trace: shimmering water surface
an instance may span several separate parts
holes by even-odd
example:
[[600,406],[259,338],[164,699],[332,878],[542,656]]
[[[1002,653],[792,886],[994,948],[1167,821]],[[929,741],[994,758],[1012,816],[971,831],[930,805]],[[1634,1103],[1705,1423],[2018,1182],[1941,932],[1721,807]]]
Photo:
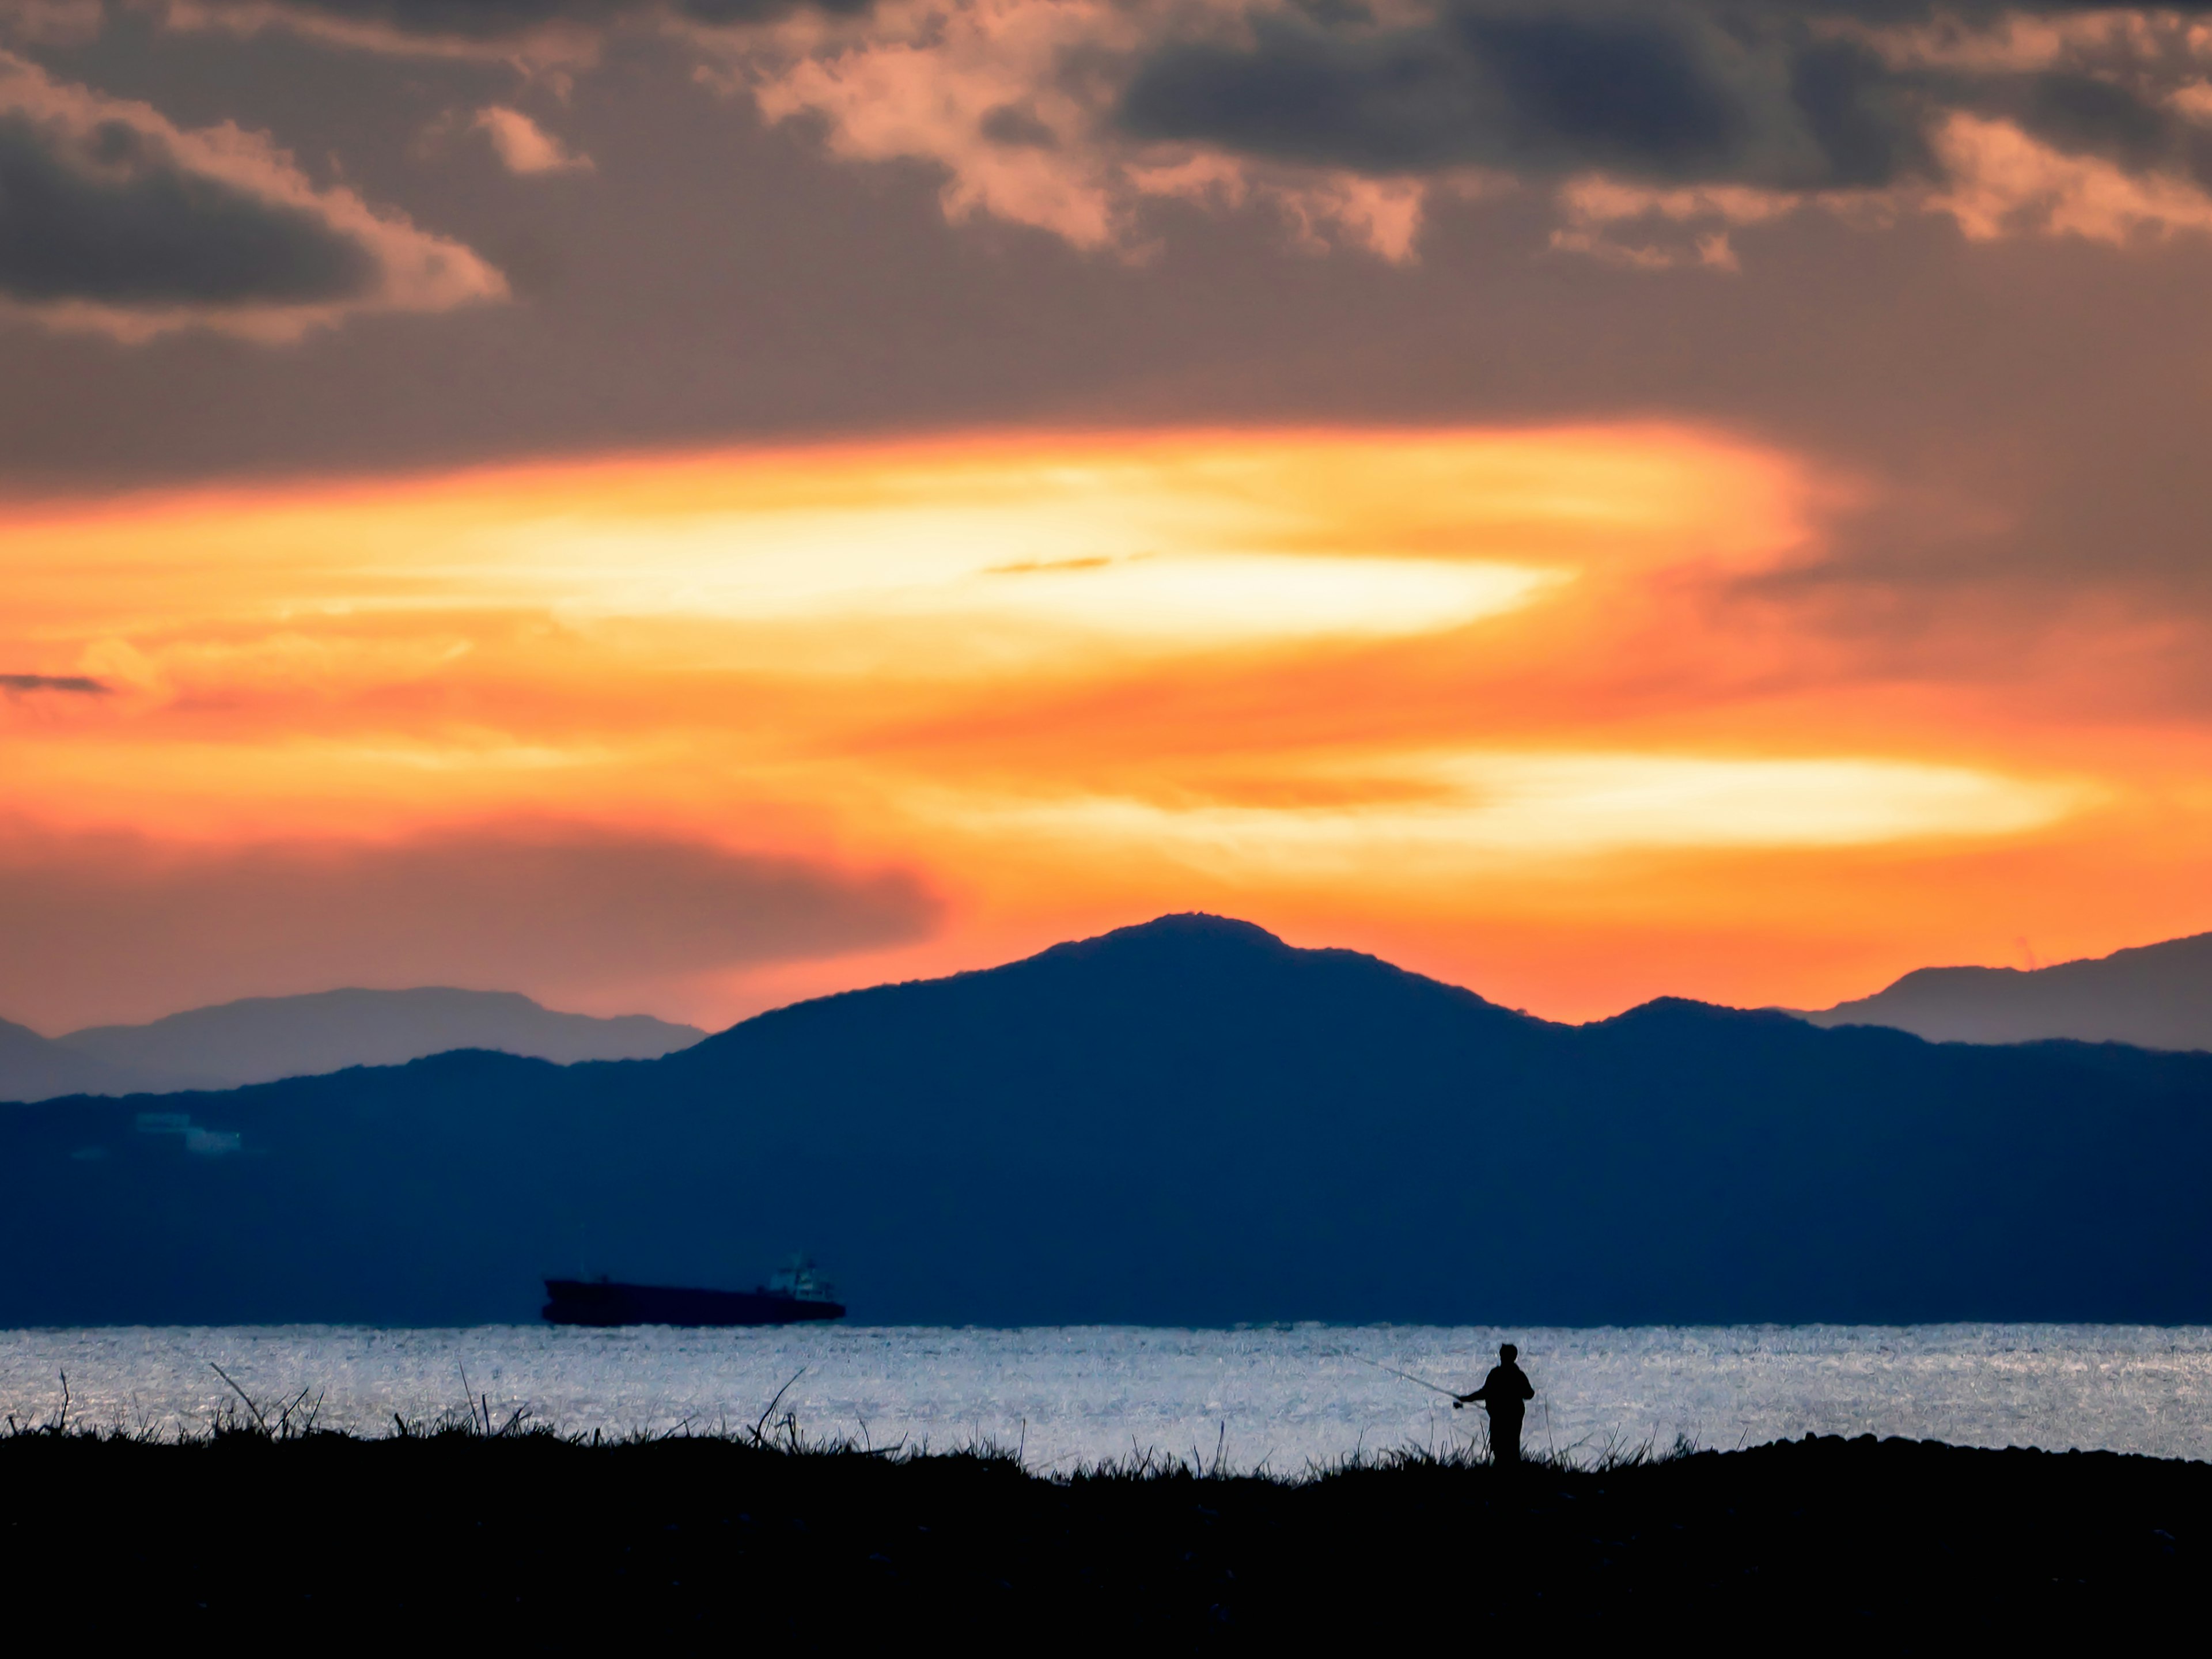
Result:
[[751,1330],[291,1328],[40,1330],[0,1333],[0,1407],[21,1421],[52,1418],[65,1371],[75,1419],[164,1430],[204,1428],[234,1400],[216,1365],[259,1401],[320,1395],[320,1425],[372,1433],[483,1401],[496,1424],[519,1410],[565,1431],[653,1431],[750,1425],[795,1372],[782,1403],[806,1434],[945,1448],[992,1440],[1043,1471],[1148,1449],[1289,1474],[1360,1450],[1413,1444],[1441,1448],[1480,1432],[1480,1417],[1380,1369],[1383,1364],[1463,1389],[1473,1386],[1502,1337],[1516,1340],[1540,1395],[1527,1426],[1531,1446],[1671,1445],[1678,1435],[1719,1449],[1814,1431],[1938,1438],[1959,1443],[2115,1449],[2199,1459],[2212,1452],[2212,1328],[1963,1324],[1905,1328],[1668,1328],[1573,1330],[1297,1326],[1217,1330],[1115,1328],[999,1329],[824,1328]]

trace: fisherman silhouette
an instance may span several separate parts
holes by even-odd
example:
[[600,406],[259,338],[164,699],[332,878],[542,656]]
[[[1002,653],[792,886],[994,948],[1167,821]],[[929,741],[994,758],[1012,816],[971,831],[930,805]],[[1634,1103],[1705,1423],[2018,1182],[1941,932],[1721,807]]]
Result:
[[1498,1467],[1517,1466],[1521,1461],[1520,1442],[1526,1401],[1534,1397],[1533,1386],[1516,1364],[1518,1350],[1515,1344],[1506,1343],[1500,1346],[1500,1363],[1490,1370],[1481,1387],[1469,1394],[1454,1396],[1454,1409],[1459,1409],[1471,1402],[1482,1402],[1489,1414],[1491,1446],[1493,1464]]

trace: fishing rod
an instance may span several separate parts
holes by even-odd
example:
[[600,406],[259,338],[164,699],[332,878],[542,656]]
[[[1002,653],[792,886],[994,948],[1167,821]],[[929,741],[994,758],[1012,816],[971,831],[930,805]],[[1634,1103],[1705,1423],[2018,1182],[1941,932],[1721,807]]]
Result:
[[1395,1368],[1366,1359],[1360,1356],[1346,1354],[1357,1362],[1443,1395],[1454,1401],[1455,1406],[1463,1405],[1463,1397],[1452,1390]]

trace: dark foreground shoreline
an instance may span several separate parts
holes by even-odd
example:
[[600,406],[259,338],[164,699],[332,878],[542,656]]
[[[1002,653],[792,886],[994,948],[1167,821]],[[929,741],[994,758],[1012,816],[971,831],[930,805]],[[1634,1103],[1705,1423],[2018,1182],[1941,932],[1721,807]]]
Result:
[[1682,1456],[1597,1472],[1393,1457],[1296,1481],[1200,1476],[1187,1465],[1046,1480],[990,1454],[890,1457],[696,1437],[601,1446],[542,1435],[221,1436],[185,1443],[29,1431],[0,1438],[0,1579],[11,1616],[89,1635],[153,1628],[292,1641],[501,1638],[565,1648],[648,1636],[690,1649],[770,1639],[788,1650],[939,1632],[1030,1645],[1206,1647],[1373,1642],[1458,1632],[1542,1643],[1694,1641],[1707,1646],[1927,1648],[1969,1632],[2112,1634],[2201,1616],[2212,1574],[2212,1465],[2110,1455],[1971,1450],[1925,1443],[1826,1438]]

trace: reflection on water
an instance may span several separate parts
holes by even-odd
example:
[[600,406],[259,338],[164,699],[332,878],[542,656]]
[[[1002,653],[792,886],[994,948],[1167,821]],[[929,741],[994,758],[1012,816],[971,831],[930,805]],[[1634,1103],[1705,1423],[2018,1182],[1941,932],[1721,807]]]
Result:
[[1963,1324],[1905,1328],[1665,1328],[1574,1330],[1297,1326],[1199,1331],[1132,1328],[992,1329],[828,1328],[713,1331],[514,1327],[423,1330],[347,1328],[115,1328],[0,1332],[0,1409],[36,1421],[56,1411],[64,1370],[76,1421],[202,1429],[234,1398],[212,1367],[219,1364],[258,1400],[320,1394],[322,1425],[374,1433],[400,1417],[429,1419],[481,1395],[497,1420],[520,1408],[563,1431],[647,1431],[750,1425],[787,1379],[805,1369],[783,1399],[806,1433],[949,1447],[987,1439],[1021,1449],[1032,1468],[1057,1468],[1139,1449],[1212,1455],[1224,1443],[1231,1466],[1291,1472],[1360,1449],[1414,1443],[1440,1447],[1478,1431],[1480,1416],[1374,1366],[1383,1364],[1464,1389],[1479,1380],[1502,1337],[1516,1340],[1540,1395],[1527,1424],[1529,1449],[1691,1440],[1721,1449],[1814,1431],[1936,1438],[1966,1444],[2097,1448],[2197,1458],[2212,1450],[2212,1328]]

